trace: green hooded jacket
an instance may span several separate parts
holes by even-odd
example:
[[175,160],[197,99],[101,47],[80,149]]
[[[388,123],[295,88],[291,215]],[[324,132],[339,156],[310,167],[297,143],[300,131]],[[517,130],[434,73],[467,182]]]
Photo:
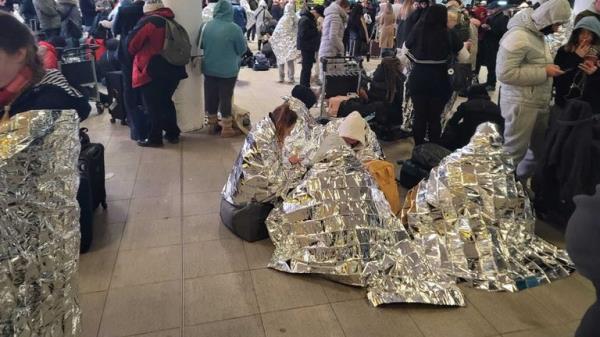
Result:
[[233,11],[232,6],[228,0],[220,0],[214,8],[214,19],[203,26],[201,45],[204,51],[202,70],[205,75],[222,78],[230,78],[237,77],[240,69],[241,57],[248,49],[245,38],[240,27],[233,22]]

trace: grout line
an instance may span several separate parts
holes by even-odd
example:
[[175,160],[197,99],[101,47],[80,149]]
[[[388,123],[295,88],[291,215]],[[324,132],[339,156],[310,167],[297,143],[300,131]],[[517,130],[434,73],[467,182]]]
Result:
[[[124,220],[124,224],[119,241],[119,250],[117,250],[117,254],[112,267],[110,280],[108,286],[106,290],[106,295],[99,324],[97,329],[96,336],[99,336],[106,309],[106,307],[110,293],[111,287],[112,282],[116,268],[117,263],[120,253],[120,249],[129,218],[129,214],[131,207],[131,203],[133,199],[129,199],[127,207],[127,214]],[[138,160],[138,166],[136,172],[136,179],[140,169],[141,158],[141,154]],[[109,142],[112,138],[112,130],[109,138]],[[108,208],[106,211],[107,212],[111,211]]]
[[[179,216],[180,234],[181,258],[181,313],[180,336],[184,337],[185,319],[186,312],[185,311],[185,281],[186,283],[185,274],[185,260],[184,248],[185,248],[183,235],[184,227],[184,197],[183,193],[184,189],[183,172],[184,172],[183,163],[183,142],[178,143],[179,158],[179,162],[180,202],[180,212]],[[180,139],[185,141],[186,140],[180,137]]]
[[342,331],[342,332],[345,337],[347,336],[346,332],[342,324],[341,323],[337,314],[333,307],[331,302],[327,304],[329,305],[329,307],[333,313],[337,323]]
[[[247,273],[248,272],[251,278],[252,284],[252,291],[253,291],[256,302],[256,306],[258,310],[257,314],[259,318],[262,329],[264,336],[267,336],[266,328],[265,328],[264,324],[261,310],[258,297],[256,290],[255,284],[255,280],[253,275],[252,270],[248,269]],[[242,241],[242,247],[248,268],[250,268],[250,263],[247,252],[245,244]],[[218,226],[219,226],[223,225],[219,222]]]

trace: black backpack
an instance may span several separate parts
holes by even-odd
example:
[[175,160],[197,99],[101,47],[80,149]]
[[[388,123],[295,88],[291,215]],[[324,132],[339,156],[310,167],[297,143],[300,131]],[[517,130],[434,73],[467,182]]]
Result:
[[268,71],[270,68],[270,62],[268,58],[262,53],[257,53],[254,57],[254,62],[253,69],[256,71]]

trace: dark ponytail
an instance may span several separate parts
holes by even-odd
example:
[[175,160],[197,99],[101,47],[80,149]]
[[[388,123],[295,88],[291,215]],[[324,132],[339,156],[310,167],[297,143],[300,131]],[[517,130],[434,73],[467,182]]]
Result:
[[276,131],[276,135],[278,142],[282,143],[285,137],[285,133],[287,129],[293,126],[296,122],[298,117],[296,113],[292,110],[290,108],[289,104],[285,103],[277,107],[271,114],[270,112],[270,117],[275,126]]

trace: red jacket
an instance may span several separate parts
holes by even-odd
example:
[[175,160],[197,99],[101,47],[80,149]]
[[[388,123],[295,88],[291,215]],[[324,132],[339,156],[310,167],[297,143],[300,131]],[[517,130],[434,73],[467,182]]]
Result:
[[163,8],[153,12],[146,13],[136,26],[130,36],[128,44],[128,50],[134,61],[132,80],[133,87],[136,88],[143,86],[151,82],[154,77],[169,76],[173,69],[168,69],[171,67],[184,69],[184,67],[178,67],[170,65],[159,55],[163,49],[166,27],[166,21],[162,18],[173,19],[175,14],[168,8]]
[[40,47],[44,49],[44,51],[42,61],[43,61],[44,69],[58,69],[58,54],[56,48],[50,43],[45,41],[41,41],[38,43]]

